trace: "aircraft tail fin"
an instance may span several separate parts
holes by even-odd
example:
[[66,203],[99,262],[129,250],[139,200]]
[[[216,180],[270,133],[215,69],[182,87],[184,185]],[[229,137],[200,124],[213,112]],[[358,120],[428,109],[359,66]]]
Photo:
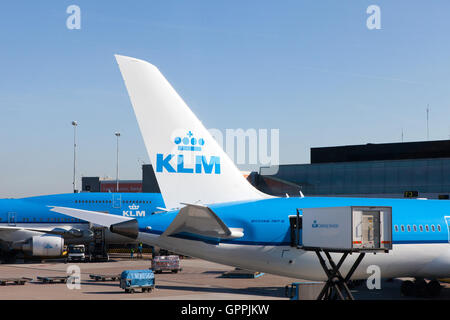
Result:
[[115,55],[129,95],[144,141],[148,153],[167,208],[171,209],[180,207],[180,203],[196,203],[209,204],[241,200],[262,199],[270,196],[263,194],[249,183],[208,131],[156,67],[148,62],[129,57]]

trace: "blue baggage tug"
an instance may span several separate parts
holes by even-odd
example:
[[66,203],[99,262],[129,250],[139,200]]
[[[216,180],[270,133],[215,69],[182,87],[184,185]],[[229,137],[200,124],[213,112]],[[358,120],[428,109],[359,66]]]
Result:
[[136,288],[140,288],[144,292],[150,292],[154,289],[155,285],[155,281],[154,274],[152,270],[126,270],[121,273],[120,288],[124,289],[126,293],[134,293]]

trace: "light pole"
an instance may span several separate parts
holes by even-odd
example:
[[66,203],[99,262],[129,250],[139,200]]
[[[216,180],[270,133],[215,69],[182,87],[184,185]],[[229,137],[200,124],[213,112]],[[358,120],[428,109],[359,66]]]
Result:
[[119,192],[119,142],[120,132],[116,132],[115,135],[117,138],[117,146],[116,163],[116,192]]
[[74,129],[74,151],[73,168],[73,192],[76,193],[77,193],[76,184],[76,135],[77,121],[72,121],[72,125]]

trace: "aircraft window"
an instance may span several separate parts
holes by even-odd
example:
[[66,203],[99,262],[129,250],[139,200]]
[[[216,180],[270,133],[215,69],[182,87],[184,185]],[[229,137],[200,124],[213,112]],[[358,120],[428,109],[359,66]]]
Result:
[[0,216],[0,221],[2,221],[2,218]]
[[399,232],[397,231],[399,230],[397,225],[395,225],[395,232]]
[[36,222],[36,218],[34,216],[33,218],[33,222]]
[[420,232],[423,232],[423,226],[421,225],[419,226]]
[[437,228],[438,232],[442,231],[441,230],[441,227],[438,223]]
[[110,201],[109,199],[109,203],[112,203],[111,199]]
[[43,218],[40,218],[40,222],[43,222]]
[[407,225],[407,228],[408,232],[411,232],[411,228],[410,225]]
[[427,225],[425,225],[425,228],[426,232],[429,232],[429,226]]
[[417,232],[417,226],[415,225],[413,225],[413,228],[414,232]]
[[401,231],[404,232],[405,230],[404,225],[401,225]]
[[435,232],[435,226],[433,225],[431,225],[431,228],[432,232]]

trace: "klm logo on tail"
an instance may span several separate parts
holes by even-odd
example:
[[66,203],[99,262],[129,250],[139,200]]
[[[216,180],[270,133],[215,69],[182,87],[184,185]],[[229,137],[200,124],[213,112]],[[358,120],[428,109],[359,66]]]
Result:
[[[193,168],[185,167],[184,158],[184,154],[168,154],[166,155],[158,153],[156,161],[156,172],[163,172],[165,170],[170,173],[192,173],[199,174],[203,173],[208,174],[221,174],[220,163],[220,157],[216,156],[212,156],[208,159],[205,155],[197,154],[195,156],[195,164]],[[193,137],[193,133],[190,130],[184,138],[176,137],[174,141],[179,151],[201,152],[205,142],[203,138],[198,139]],[[177,160],[172,161],[173,159]]]

